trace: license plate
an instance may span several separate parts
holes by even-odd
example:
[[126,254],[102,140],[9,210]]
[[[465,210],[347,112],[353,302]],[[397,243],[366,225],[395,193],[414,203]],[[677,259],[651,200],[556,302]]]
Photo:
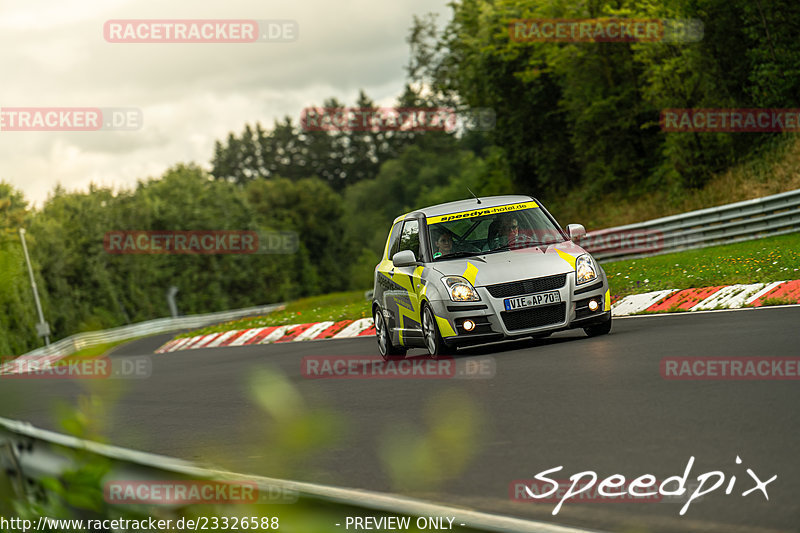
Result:
[[561,302],[559,290],[548,292],[505,299],[504,301],[505,309],[509,311],[552,304]]

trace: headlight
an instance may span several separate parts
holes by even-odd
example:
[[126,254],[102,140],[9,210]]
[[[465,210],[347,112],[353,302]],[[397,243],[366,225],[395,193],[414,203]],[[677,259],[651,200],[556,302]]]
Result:
[[446,287],[451,300],[456,302],[473,301],[478,301],[481,299],[469,281],[462,277],[458,276],[447,276],[442,278],[442,282]]
[[587,282],[595,280],[597,277],[597,271],[593,261],[589,254],[583,254],[576,259],[576,284],[580,285]]

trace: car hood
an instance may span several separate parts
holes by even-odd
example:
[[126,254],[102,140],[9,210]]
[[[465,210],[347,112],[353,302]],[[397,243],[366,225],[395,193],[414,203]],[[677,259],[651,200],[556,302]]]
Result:
[[574,272],[576,258],[587,251],[569,241],[556,244],[467,257],[444,261],[435,262],[432,267],[443,275],[465,276],[475,287],[564,273]]

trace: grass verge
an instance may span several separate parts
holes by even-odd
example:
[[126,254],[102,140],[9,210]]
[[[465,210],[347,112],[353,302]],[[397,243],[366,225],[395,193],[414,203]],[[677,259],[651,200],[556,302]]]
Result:
[[791,280],[800,278],[800,232],[739,243],[686,251],[645,258],[606,263],[601,264],[608,275],[612,295],[623,296],[663,289],[681,289],[725,285]]
[[369,301],[364,298],[364,291],[350,291],[310,297],[301,299],[288,303],[284,309],[262,316],[244,318],[210,326],[182,334],[177,337],[186,337],[238,329],[244,329],[268,326],[277,326],[312,322],[352,320],[369,317],[371,313]]

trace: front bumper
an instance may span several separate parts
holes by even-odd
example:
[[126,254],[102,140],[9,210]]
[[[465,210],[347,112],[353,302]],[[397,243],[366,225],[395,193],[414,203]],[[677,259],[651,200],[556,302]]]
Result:
[[[450,321],[455,335],[444,337],[445,342],[452,346],[482,343],[497,340],[517,338],[568,329],[586,327],[604,322],[610,319],[611,311],[605,297],[609,287],[603,271],[599,280],[579,287],[575,286],[575,272],[567,272],[563,286],[544,291],[554,290],[559,292],[561,303],[512,311],[505,311],[504,300],[508,297],[522,296],[522,294],[498,297],[492,296],[487,287],[475,287],[482,301],[459,303],[448,301],[439,301],[431,302],[435,314]],[[461,326],[465,319],[471,319],[477,326],[469,333]],[[589,300],[596,300],[599,304],[597,311],[590,311]]]

